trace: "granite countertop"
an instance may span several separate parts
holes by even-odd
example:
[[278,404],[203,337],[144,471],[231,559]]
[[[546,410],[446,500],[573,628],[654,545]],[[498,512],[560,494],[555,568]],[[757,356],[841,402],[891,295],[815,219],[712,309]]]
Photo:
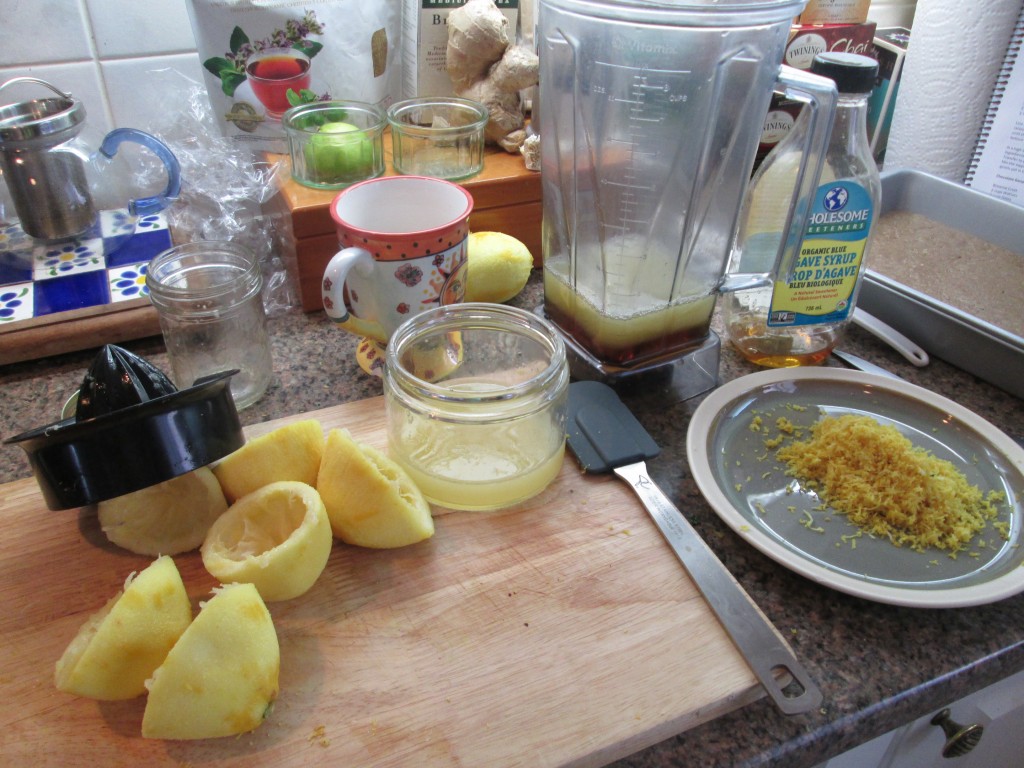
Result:
[[[679,402],[660,392],[631,392],[623,397],[662,447],[660,456],[648,462],[649,470],[792,647],[825,696],[820,711],[793,717],[782,715],[767,697],[614,763],[617,768],[653,768],[672,765],[810,767],[1024,668],[1024,594],[984,607],[947,610],[912,609],[873,603],[820,586],[773,562],[732,533],[703,500],[691,476],[684,453],[687,424],[702,398]],[[245,425],[381,394],[381,383],[360,371],[355,359],[355,338],[336,329],[322,312],[306,314],[295,308],[270,317],[276,381],[259,402],[240,413]],[[76,389],[95,352],[87,351],[0,367],[0,436],[6,437],[56,419],[66,398]],[[1020,400],[936,359],[926,368],[915,368],[859,328],[851,328],[844,347],[918,384],[957,401],[1011,434],[1024,435],[1024,411]],[[24,453],[15,446],[1,446],[0,483],[30,475]],[[756,370],[724,345],[719,377],[722,383]],[[170,368],[160,338],[123,344],[165,370]],[[541,302],[540,278],[537,274],[515,303],[532,308]]]

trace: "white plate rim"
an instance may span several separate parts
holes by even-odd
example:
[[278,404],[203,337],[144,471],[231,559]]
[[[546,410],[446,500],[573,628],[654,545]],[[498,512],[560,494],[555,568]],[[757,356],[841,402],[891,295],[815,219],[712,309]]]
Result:
[[727,497],[716,480],[706,448],[712,426],[720,412],[742,397],[766,386],[787,381],[816,380],[869,385],[875,389],[892,392],[900,397],[909,398],[947,413],[981,434],[1020,471],[1024,474],[1024,449],[1003,432],[979,415],[943,396],[904,380],[863,372],[832,368],[792,368],[761,371],[737,378],[719,387],[701,402],[690,421],[686,441],[687,457],[691,472],[700,491],[713,510],[736,534],[777,563],[813,581],[845,593],[877,602],[908,607],[931,608],[969,607],[996,602],[1024,591],[1024,566],[984,583],[947,589],[919,590],[866,583],[822,567],[783,547],[752,526]]

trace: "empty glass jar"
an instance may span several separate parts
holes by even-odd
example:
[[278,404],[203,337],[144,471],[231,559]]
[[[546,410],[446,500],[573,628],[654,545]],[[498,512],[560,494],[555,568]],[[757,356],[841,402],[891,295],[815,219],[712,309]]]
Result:
[[456,97],[421,97],[398,102],[388,109],[387,116],[392,138],[393,160],[395,171],[401,174],[430,176],[453,181],[469,178],[481,172],[484,163],[485,130],[489,117],[488,109],[478,102]]
[[196,379],[226,370],[237,369],[230,386],[236,408],[241,409],[259,400],[272,379],[272,360],[261,293],[262,277],[257,259],[249,249],[233,242],[200,241],[175,247],[161,253],[150,263],[146,280],[152,302],[157,310],[175,385],[180,389],[192,386]]

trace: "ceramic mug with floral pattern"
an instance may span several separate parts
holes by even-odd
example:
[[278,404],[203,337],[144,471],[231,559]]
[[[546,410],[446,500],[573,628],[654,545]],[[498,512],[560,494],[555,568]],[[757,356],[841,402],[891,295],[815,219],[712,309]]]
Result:
[[330,209],[341,248],[328,263],[322,282],[322,299],[327,315],[346,331],[385,344],[395,330],[408,318],[436,306],[463,302],[467,261],[468,221],[474,199],[464,188],[441,179],[413,176],[392,176],[372,179],[351,186],[336,195]]

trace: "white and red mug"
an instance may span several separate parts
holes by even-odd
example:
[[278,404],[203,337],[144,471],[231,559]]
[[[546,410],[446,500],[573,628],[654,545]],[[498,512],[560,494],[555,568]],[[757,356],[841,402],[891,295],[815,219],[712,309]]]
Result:
[[408,318],[437,306],[463,302],[467,262],[468,221],[474,200],[463,187],[435,178],[412,176],[391,176],[372,179],[350,186],[335,197],[330,210],[342,249],[329,261],[323,277],[321,293],[326,314],[346,331],[386,344],[392,333]]

